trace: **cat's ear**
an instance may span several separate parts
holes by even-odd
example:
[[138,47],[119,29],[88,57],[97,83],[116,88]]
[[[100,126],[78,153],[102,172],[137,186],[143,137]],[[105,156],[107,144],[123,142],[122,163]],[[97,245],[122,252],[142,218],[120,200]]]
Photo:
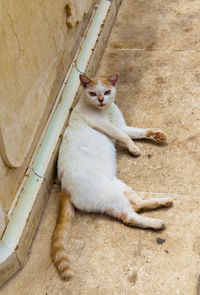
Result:
[[84,75],[80,74],[79,77],[81,83],[84,88],[88,87],[87,86],[91,81],[91,79]]
[[119,73],[116,73],[112,75],[108,78],[108,80],[113,86],[116,86],[119,75]]

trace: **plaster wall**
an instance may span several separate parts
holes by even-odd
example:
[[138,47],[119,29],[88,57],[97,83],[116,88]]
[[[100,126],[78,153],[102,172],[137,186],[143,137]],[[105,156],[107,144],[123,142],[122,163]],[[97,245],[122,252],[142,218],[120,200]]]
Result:
[[2,210],[6,214],[21,182],[31,157],[49,114],[68,68],[80,43],[81,37],[88,23],[91,10],[95,1],[62,0],[58,1],[48,0],[37,0],[33,1],[19,0],[14,1],[8,0],[0,0],[0,114],[0,198]]

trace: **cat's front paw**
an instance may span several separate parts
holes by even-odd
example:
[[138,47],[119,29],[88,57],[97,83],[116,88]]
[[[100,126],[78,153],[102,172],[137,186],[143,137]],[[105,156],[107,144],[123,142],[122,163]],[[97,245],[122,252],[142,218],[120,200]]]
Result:
[[141,153],[138,147],[133,144],[132,144],[128,146],[129,151],[132,155],[136,156],[140,156],[141,154]]
[[152,129],[148,130],[147,129],[146,136],[146,137],[155,141],[155,142],[160,144],[161,143],[162,143],[166,141],[166,136],[162,130]]

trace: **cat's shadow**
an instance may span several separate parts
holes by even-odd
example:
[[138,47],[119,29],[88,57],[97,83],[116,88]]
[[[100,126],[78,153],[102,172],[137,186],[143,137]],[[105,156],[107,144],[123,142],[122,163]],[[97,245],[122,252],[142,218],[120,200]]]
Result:
[[[133,157],[134,158],[138,158],[138,156],[135,156],[131,154],[128,150],[126,146],[124,146],[121,142],[117,142],[116,147],[117,151],[120,155],[124,154],[124,155]],[[164,143],[159,144],[153,141],[151,141],[147,139],[136,139],[138,140],[134,140],[134,141],[137,146],[137,142],[140,143],[148,144],[153,146],[157,146],[158,147],[163,148],[169,145],[168,144],[167,142],[162,142]],[[141,149],[141,156],[142,154],[142,147]]]

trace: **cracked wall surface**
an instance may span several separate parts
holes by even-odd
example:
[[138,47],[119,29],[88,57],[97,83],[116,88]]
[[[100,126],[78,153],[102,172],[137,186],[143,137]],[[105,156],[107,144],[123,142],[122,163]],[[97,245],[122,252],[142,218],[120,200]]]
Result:
[[[83,9],[84,2],[73,10],[73,17],[76,21],[73,28],[67,25],[67,21],[66,5],[78,1],[59,0],[61,1],[45,0],[28,1],[22,0],[10,1],[0,0],[0,41],[1,47],[0,70],[0,175],[1,182],[0,185],[0,198],[4,211],[7,212],[15,194],[19,186],[31,156],[47,119],[60,87],[69,66],[77,49],[85,28],[89,20],[90,10],[94,1],[88,1],[86,9]],[[80,17],[80,10],[82,14],[82,20]]]

